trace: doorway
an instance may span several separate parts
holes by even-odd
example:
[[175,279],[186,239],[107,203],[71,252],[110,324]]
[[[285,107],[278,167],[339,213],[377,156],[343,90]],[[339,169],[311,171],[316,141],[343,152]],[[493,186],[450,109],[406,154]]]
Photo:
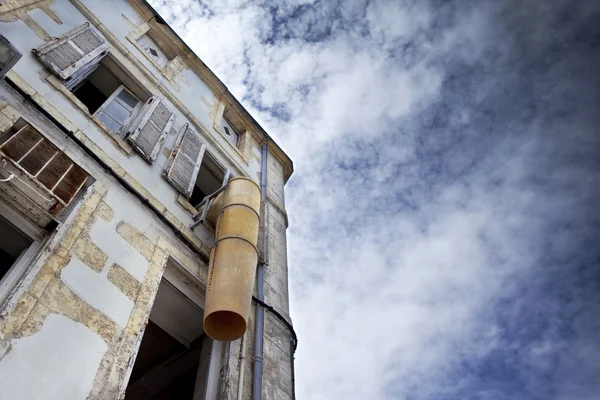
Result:
[[190,400],[203,399],[207,382],[212,342],[205,334],[202,328],[203,311],[201,307],[203,300],[199,295],[191,296],[189,285],[176,279],[166,279],[168,270],[165,270],[165,276],[161,281],[140,346],[125,395],[125,400]]

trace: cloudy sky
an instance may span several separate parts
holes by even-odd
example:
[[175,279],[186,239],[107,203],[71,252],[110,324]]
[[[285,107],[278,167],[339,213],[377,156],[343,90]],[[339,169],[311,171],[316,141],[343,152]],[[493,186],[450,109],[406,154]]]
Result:
[[153,4],[295,161],[296,171],[287,187],[286,203],[290,217],[289,246],[292,315],[300,340],[296,361],[298,399],[494,400],[499,399],[582,400],[600,397],[600,172],[600,4],[596,1],[539,0],[533,1],[286,0],[282,1],[213,0],[203,1],[153,0]]

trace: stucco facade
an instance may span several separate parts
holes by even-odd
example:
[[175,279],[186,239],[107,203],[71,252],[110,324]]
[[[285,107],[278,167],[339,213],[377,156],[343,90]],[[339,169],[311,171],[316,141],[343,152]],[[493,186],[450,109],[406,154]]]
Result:
[[[142,0],[5,0],[0,8],[0,32],[23,56],[0,83],[0,150],[2,158],[9,158],[8,137],[23,135],[21,126],[27,126],[54,153],[38,171],[45,171],[59,155],[88,175],[68,202],[54,199],[57,184],[45,194],[62,207],[40,210],[38,205],[23,206],[32,197],[43,195],[25,188],[16,200],[10,185],[21,185],[18,181],[39,184],[41,172],[34,175],[25,164],[31,149],[18,161],[11,159],[0,171],[0,179],[8,179],[10,173],[22,176],[0,184],[0,216],[25,221],[42,235],[33,241],[38,246],[17,260],[21,272],[9,271],[12,281],[6,282],[0,312],[0,398],[4,400],[155,398],[173,382],[154,378],[152,368],[135,379],[137,395],[129,395],[135,366],[149,319],[177,341],[191,365],[174,372],[161,363],[158,376],[180,377],[183,370],[196,375],[192,399],[218,399],[251,398],[254,349],[254,301],[245,337],[232,342],[218,342],[202,336],[201,316],[207,281],[209,253],[214,241],[214,228],[207,222],[195,223],[194,197],[207,195],[202,176],[207,156],[227,177],[248,177],[258,183],[261,179],[261,145],[267,144],[267,189],[261,219],[266,229],[261,237],[260,260],[265,263],[264,303],[273,309],[265,311],[262,394],[265,399],[293,399],[293,355],[294,341],[289,310],[284,186],[293,169],[292,162],[228,91],[226,87]],[[65,79],[44,60],[43,49],[58,38],[67,38],[77,29],[89,31],[102,47],[102,54],[92,61],[94,49],[78,58],[77,71]],[[89,93],[82,88],[105,68],[137,102],[116,130],[109,113],[117,92],[93,112]],[[173,166],[185,148],[185,129],[192,129],[202,144],[188,193],[178,182]],[[161,106],[169,114],[151,141],[146,128]],[[222,127],[225,116],[235,131],[233,136]],[[169,299],[174,296],[184,305],[175,307]],[[181,311],[177,320],[168,319]]]

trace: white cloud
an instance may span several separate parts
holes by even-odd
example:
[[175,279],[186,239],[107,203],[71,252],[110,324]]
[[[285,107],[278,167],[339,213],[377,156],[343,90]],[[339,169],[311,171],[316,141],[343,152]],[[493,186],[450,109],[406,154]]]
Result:
[[[468,363],[494,364],[494,352],[517,351],[528,343],[519,329],[539,329],[524,318],[544,291],[538,285],[527,291],[525,283],[546,283],[548,268],[561,269],[555,258],[578,260],[575,249],[591,235],[584,222],[596,191],[582,188],[598,187],[598,176],[563,159],[583,159],[597,142],[591,139],[587,118],[572,118],[573,125],[549,120],[566,109],[562,102],[541,101],[546,95],[536,84],[561,94],[575,86],[573,79],[560,86],[560,60],[537,72],[530,68],[546,58],[536,55],[548,47],[542,32],[564,32],[550,13],[518,5],[488,3],[460,9],[452,2],[431,5],[423,2],[286,2],[278,5],[233,0],[225,2],[171,2],[163,8],[182,36],[295,161],[296,171],[288,185],[286,202],[291,224],[288,233],[292,315],[300,340],[296,361],[298,399],[422,399],[471,398],[476,399],[525,398],[533,386],[541,394],[541,366],[565,346],[553,330],[522,353],[522,361],[503,356],[517,375],[523,367],[522,393],[496,383],[487,386]],[[542,307],[530,319],[556,312]],[[569,128],[574,131],[566,143],[560,134]],[[587,393],[566,385],[563,393]],[[573,223],[572,230],[555,228]],[[529,14],[538,18],[529,24]]]

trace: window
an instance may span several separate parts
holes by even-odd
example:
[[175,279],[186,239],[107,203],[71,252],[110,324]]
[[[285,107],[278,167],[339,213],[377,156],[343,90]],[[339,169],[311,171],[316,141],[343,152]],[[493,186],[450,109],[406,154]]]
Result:
[[230,175],[228,170],[223,167],[215,158],[208,154],[205,154],[206,146],[201,138],[195,130],[187,124],[185,124],[177,140],[176,145],[170,156],[169,161],[166,166],[163,176],[177,189],[194,205],[199,204],[205,196],[210,194],[218,190]]
[[236,147],[238,146],[239,140],[240,135],[230,122],[226,119],[228,118],[223,117],[222,124],[222,129],[224,134],[228,141]]
[[221,120],[220,127],[220,131],[222,134],[234,147],[239,148],[242,140],[242,136],[245,130],[245,127],[241,119],[238,114],[231,109],[226,107],[223,113]]
[[161,48],[151,37],[153,31],[151,29],[148,33],[141,36],[137,39],[137,43],[154,62],[162,68],[166,68],[169,62],[175,57],[169,57]]
[[15,201],[23,206],[28,198],[50,215],[55,215],[69,204],[83,186],[88,177],[87,173],[78,166],[31,125],[20,118],[15,125],[5,133],[0,136],[0,155],[4,160],[3,172],[13,174],[15,178],[0,187],[10,198],[27,197],[21,201]]
[[0,303],[5,300],[18,281],[24,274],[33,257],[38,253],[42,240],[50,233],[32,224],[4,203],[0,201],[0,236],[2,239],[0,242]]
[[[34,54],[61,79],[64,85],[87,109],[99,126],[122,139],[127,139],[146,161],[152,164],[173,122],[174,114],[164,100],[158,96],[153,96],[146,90],[129,74],[124,70],[112,56],[108,54],[109,46],[87,23],[82,26],[33,50]],[[73,64],[64,63],[65,58]]]
[[199,171],[191,197],[189,202],[196,207],[207,196],[220,189],[224,182],[226,172],[210,154],[205,154]]
[[141,51],[162,73],[167,79],[171,80],[179,68],[179,63],[177,60],[178,50],[171,37],[165,24],[153,18],[135,29],[127,35],[127,39]]
[[[122,128],[136,112],[140,109],[150,96],[131,80],[127,78],[126,73],[119,68],[111,58],[106,58],[84,79],[72,89],[73,94],[86,106],[91,114],[97,117],[116,135],[123,137],[125,133]],[[127,84],[117,76],[126,77]]]

